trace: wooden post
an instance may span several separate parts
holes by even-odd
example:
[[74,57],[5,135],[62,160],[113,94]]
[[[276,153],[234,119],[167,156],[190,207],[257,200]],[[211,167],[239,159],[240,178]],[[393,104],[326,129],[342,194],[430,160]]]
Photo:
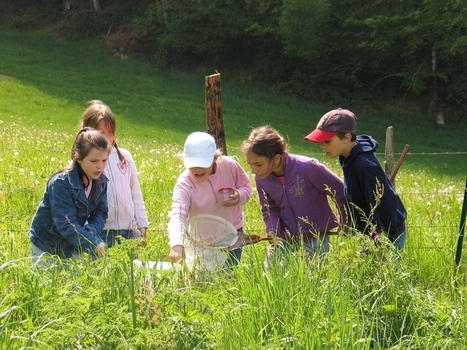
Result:
[[222,112],[221,91],[221,74],[216,71],[216,74],[210,75],[205,77],[205,103],[207,123],[207,132],[214,137],[218,149],[221,149],[224,155],[227,155],[227,151],[225,137]]
[[394,131],[392,126],[389,126],[386,131],[386,136],[385,157],[385,173],[386,173],[389,178],[393,172],[394,168]]

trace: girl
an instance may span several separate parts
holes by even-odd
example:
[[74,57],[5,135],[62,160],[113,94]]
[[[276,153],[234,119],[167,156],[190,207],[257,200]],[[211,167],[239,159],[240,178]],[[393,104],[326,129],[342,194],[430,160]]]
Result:
[[84,112],[81,118],[81,123],[82,127],[91,127],[101,131],[107,136],[108,140],[112,146],[110,157],[104,172],[109,180],[108,187],[108,217],[104,229],[100,234],[105,241],[110,248],[117,242],[117,235],[127,239],[132,238],[146,237],[148,222],[145,206],[137,175],[137,170],[133,159],[129,151],[118,147],[115,139],[116,123],[116,119],[113,113],[109,107],[101,101],[97,100],[89,101],[89,106]]
[[93,257],[105,255],[106,246],[99,234],[103,227],[107,216],[107,179],[103,174],[109,155],[110,147],[106,137],[101,132],[88,128],[81,129],[76,138],[71,152],[72,162],[70,166],[59,171],[51,177],[47,183],[43,196],[33,219],[29,233],[29,237],[32,244],[32,254],[34,263],[44,253],[65,258],[77,255],[87,250]]
[[[266,230],[269,236],[279,238],[283,252],[286,248],[294,250],[302,243],[310,259],[318,252],[323,254],[329,251],[329,236],[339,225],[344,223],[345,204],[342,180],[330,170],[315,159],[288,153],[285,140],[275,129],[269,126],[262,126],[253,130],[242,146],[248,163],[254,174]],[[341,214],[339,220],[329,204],[328,198],[335,202]],[[271,244],[268,250],[268,257],[272,257],[274,250]]]
[[[251,187],[248,176],[240,165],[230,157],[222,156],[221,151],[216,149],[216,143],[212,136],[204,132],[194,132],[187,137],[184,147],[184,164],[186,169],[178,178],[174,189],[168,227],[171,250],[169,255],[174,263],[182,257],[184,232],[186,220],[190,217],[201,214],[209,214],[219,216],[232,223],[238,232],[243,232],[244,217],[243,212],[243,207],[251,197]],[[240,261],[242,249],[238,248],[230,252],[227,264],[234,265]],[[226,187],[232,187],[232,192],[226,201],[218,190]]]

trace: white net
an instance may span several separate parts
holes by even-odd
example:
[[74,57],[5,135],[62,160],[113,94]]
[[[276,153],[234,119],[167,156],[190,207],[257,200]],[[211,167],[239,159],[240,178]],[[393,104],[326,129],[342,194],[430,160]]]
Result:
[[225,249],[237,242],[238,237],[236,229],[231,223],[224,219],[214,215],[205,214],[191,217],[188,221],[186,227],[186,231],[184,243],[186,262],[189,267],[204,270],[212,271],[222,267],[227,259],[227,253]]

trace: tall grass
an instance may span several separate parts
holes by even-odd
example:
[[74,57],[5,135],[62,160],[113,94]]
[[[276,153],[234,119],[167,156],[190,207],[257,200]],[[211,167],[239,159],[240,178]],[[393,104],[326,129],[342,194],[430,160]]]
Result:
[[[0,228],[0,349],[361,349],[466,349],[465,261],[454,276],[454,258],[467,166],[463,154],[439,154],[466,150],[465,126],[440,128],[420,113],[405,113],[389,107],[381,111],[357,111],[360,131],[374,135],[383,144],[385,128],[392,124],[396,129],[397,149],[409,142],[411,150],[397,177],[397,187],[408,210],[409,238],[401,260],[383,247],[366,255],[359,254],[365,243],[361,236],[333,237],[331,250],[323,266],[307,261],[300,252],[266,270],[264,264],[266,243],[245,247],[241,265],[233,270],[201,276],[194,275],[179,266],[172,270],[134,269],[132,261],[136,255],[142,260],[168,261],[168,248],[166,226],[173,185],[183,166],[177,156],[188,132],[205,129],[204,78],[210,71],[189,75],[157,70],[138,60],[123,61],[110,57],[94,42],[61,42],[43,34],[0,32],[0,39]],[[108,103],[117,115],[119,144],[131,151],[136,161],[151,224],[147,246],[139,247],[128,241],[111,249],[106,258],[93,262],[84,259],[60,263],[47,271],[37,271],[31,265],[27,232],[47,179],[54,172],[69,162],[71,146],[85,102],[96,98]],[[239,146],[252,127],[267,123],[277,128],[288,138],[292,151],[316,157],[341,175],[337,162],[323,157],[316,146],[303,141],[303,136],[312,129],[321,115],[334,106],[315,106],[277,96],[272,92],[238,84],[227,73],[223,75],[223,103],[228,152],[247,168]],[[261,233],[264,228],[256,195],[245,207],[247,233]]]

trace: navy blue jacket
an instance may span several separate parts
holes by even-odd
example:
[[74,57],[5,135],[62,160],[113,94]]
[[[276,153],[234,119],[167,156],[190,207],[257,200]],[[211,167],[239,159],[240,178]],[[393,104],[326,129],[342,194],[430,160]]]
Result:
[[404,222],[406,218],[407,214],[406,210],[394,187],[385,173],[375,154],[378,145],[377,141],[370,136],[366,135],[359,135],[357,138],[357,143],[351,151],[349,156],[345,158],[342,156],[338,157],[343,170],[344,178],[344,188],[348,206],[355,227],[362,233],[373,235],[383,232],[387,233],[389,240],[394,241],[402,233],[405,228]]
[[84,189],[79,177],[78,167],[74,167],[71,171],[62,172],[53,176],[46,186],[43,196],[33,219],[29,233],[29,237],[32,243],[40,249],[51,254],[64,258],[69,257],[74,253],[86,250],[93,254],[97,245],[104,241],[98,236],[104,227],[107,217],[108,206],[107,201],[107,178],[103,175],[92,183],[93,189],[89,197],[86,197]]

